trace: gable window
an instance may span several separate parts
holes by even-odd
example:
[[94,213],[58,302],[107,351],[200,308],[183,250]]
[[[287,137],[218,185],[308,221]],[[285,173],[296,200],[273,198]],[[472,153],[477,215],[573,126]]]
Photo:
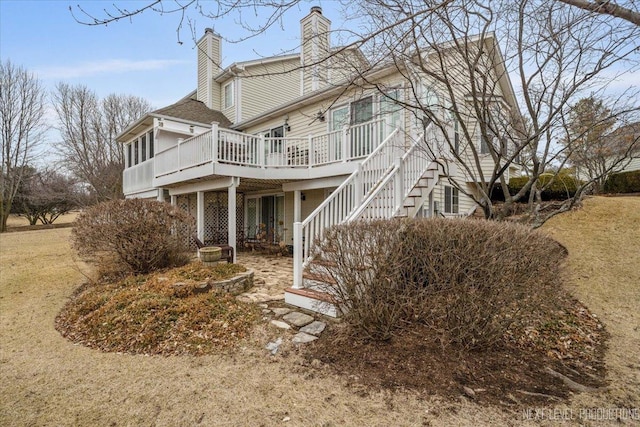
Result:
[[224,107],[225,108],[229,108],[233,106],[234,104],[234,86],[233,81],[226,84],[223,89],[224,97],[223,103]]
[[447,213],[455,214],[459,213],[459,191],[457,188],[450,186],[445,186],[445,195],[444,212]]

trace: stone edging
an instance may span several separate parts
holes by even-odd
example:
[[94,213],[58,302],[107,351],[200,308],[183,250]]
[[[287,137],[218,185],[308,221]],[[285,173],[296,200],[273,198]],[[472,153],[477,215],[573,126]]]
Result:
[[220,281],[210,281],[208,284],[215,290],[221,290],[230,293],[235,296],[240,294],[253,287],[254,277],[254,270],[249,269],[246,272],[240,273],[232,278]]

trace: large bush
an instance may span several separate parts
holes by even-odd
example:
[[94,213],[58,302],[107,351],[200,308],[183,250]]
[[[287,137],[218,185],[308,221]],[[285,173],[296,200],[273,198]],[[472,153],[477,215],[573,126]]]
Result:
[[166,203],[156,201],[139,199],[126,199],[101,203],[86,210],[78,217],[72,232],[72,244],[81,257],[88,258],[96,262],[102,271],[109,270],[113,266],[135,273],[146,273],[162,268],[183,265],[188,261],[189,240],[194,230],[194,219],[187,213]]
[[[565,200],[574,196],[578,188],[581,184],[570,172],[562,171],[557,174],[542,174],[538,180],[538,188],[549,185],[542,193],[541,197],[543,201],[556,200]],[[517,194],[524,186],[529,181],[529,177],[517,177],[509,179],[509,194],[513,195]],[[519,200],[526,203],[529,199],[529,191]],[[495,193],[496,197],[504,199],[500,191],[499,193]]]
[[503,222],[439,219],[423,219],[407,221],[386,221],[348,224],[332,228],[320,246],[323,258],[315,267],[317,273],[329,279],[329,289],[344,308],[344,319],[356,334],[372,339],[388,339],[399,329],[419,323],[429,326],[444,347],[454,346],[467,350],[490,347],[500,341],[512,324],[526,318],[557,295],[561,278],[560,266],[565,250],[554,241],[523,226]]
[[640,170],[635,171],[625,172],[610,175],[604,185],[604,191],[607,193],[631,193],[640,192]]

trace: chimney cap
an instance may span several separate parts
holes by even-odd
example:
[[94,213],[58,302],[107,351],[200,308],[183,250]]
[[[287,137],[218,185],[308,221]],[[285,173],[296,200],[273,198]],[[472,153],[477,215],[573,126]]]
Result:
[[214,34],[214,32],[212,28],[205,28],[204,33],[205,31],[205,34],[209,33]]
[[320,14],[322,14],[322,8],[319,6],[312,6],[310,12],[310,13],[317,12]]

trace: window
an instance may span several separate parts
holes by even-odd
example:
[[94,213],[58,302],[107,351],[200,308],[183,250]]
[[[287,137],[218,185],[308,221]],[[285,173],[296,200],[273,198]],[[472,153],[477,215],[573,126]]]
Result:
[[132,165],[132,144],[130,143],[126,145],[127,149],[127,154],[126,158],[127,162],[127,167],[131,167]]
[[367,122],[373,120],[373,107],[372,96],[368,96],[352,103],[351,104],[351,124],[354,125]]
[[450,213],[455,214],[459,213],[459,189],[449,186],[445,186],[445,204],[444,213]]
[[438,94],[432,88],[428,86],[422,85],[420,91],[421,89],[421,97],[420,101],[422,109],[422,119],[421,119],[423,128],[425,128],[433,122],[432,117],[436,115],[439,102]]
[[485,135],[480,135],[480,153],[483,154],[490,154],[488,141],[487,140],[484,136]]
[[141,148],[142,148],[141,162],[143,162],[148,159],[147,158],[146,156],[147,154],[146,135],[142,135],[140,139]]
[[392,130],[400,126],[401,122],[401,107],[397,101],[400,100],[400,89],[392,89],[380,97],[380,113],[386,119],[387,125]]
[[153,131],[150,131],[148,134],[149,146],[149,158],[153,158],[154,156],[154,136]]
[[139,141],[136,139],[134,143],[134,165],[137,165],[139,162]]
[[451,117],[453,122],[453,126],[454,136],[453,134],[454,142],[454,153],[458,155],[460,154],[460,124],[458,119],[454,111],[451,111]]
[[234,104],[234,85],[232,81],[224,86],[224,103],[223,101],[224,108],[229,108],[233,106]]
[[331,111],[331,130],[334,131],[341,130],[343,126],[347,124],[348,106],[344,106]]

